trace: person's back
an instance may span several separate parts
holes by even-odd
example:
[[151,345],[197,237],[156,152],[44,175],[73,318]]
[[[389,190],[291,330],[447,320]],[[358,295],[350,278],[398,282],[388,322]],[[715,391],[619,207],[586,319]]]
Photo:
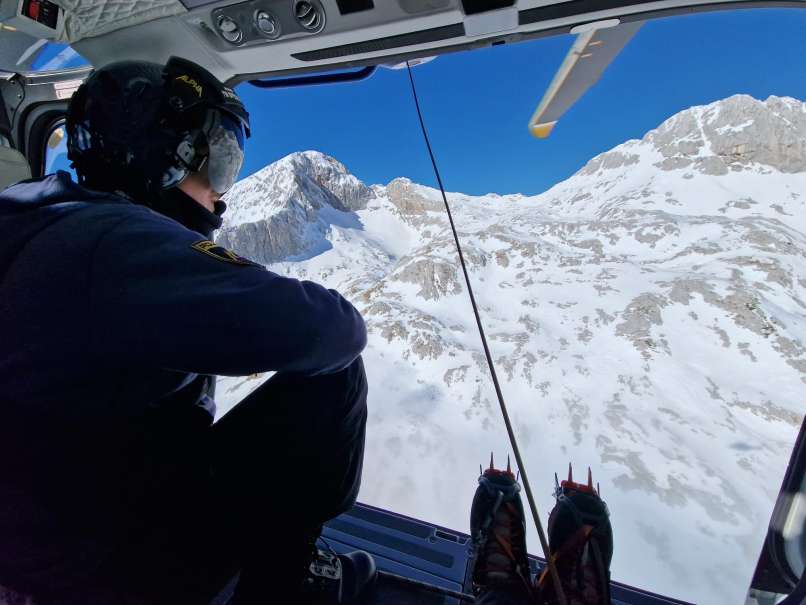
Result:
[[[279,276],[209,241],[225,206],[217,199],[233,182],[242,160],[242,128],[249,128],[245,111],[235,95],[193,64],[174,60],[166,68],[145,64],[100,70],[75,96],[67,122],[71,157],[88,188],[76,185],[65,172],[11,186],[0,198],[0,366],[0,456],[0,583],[51,600],[114,565],[117,575],[131,556],[159,558],[154,545],[177,524],[186,526],[178,541],[194,540],[185,553],[192,567],[196,539],[213,554],[230,545],[240,560],[257,560],[249,532],[265,539],[267,516],[273,511],[301,511],[279,533],[301,539],[295,569],[310,558],[305,541],[316,537],[318,526],[354,502],[360,476],[367,386],[358,356],[367,341],[360,314],[340,295],[319,285]],[[266,471],[277,449],[291,456],[314,452],[323,484],[335,489],[310,505],[277,502]],[[244,375],[271,370],[280,373],[212,428],[214,374]],[[231,498],[237,511],[256,507],[248,523],[217,536],[234,544],[206,540],[212,509]],[[153,160],[171,125],[156,121],[167,110],[180,109],[189,100],[190,112],[168,148],[167,163]],[[159,537],[130,549],[126,545],[151,532]],[[99,113],[105,119],[128,120],[95,130]],[[189,569],[188,582],[203,582],[206,571]],[[202,105],[200,81],[217,96]],[[123,128],[131,150],[114,140]],[[310,415],[322,417],[322,425],[310,425]]]
[[[115,458],[126,456],[127,438],[135,439],[144,414],[142,392],[138,392],[137,369],[104,356],[93,341],[114,336],[98,334],[90,299],[93,254],[110,225],[129,213],[147,211],[115,196],[92,193],[75,185],[65,173],[48,178],[44,187],[38,182],[19,184],[0,194],[0,230],[7,235],[0,243],[0,376],[3,421],[0,425],[0,450],[5,462],[0,484],[0,500],[8,511],[0,517],[0,569],[26,575],[35,587],[41,573],[70,575],[85,562],[59,557],[60,541],[83,540],[87,558],[98,556],[99,542],[91,535],[101,528],[100,512],[113,513],[114,507],[126,506],[125,480],[113,483]],[[64,570],[48,569],[49,563]]]

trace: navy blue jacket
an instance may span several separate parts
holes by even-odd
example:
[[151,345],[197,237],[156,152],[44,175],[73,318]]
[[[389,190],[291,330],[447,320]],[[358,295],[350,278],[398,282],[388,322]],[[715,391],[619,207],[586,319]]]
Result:
[[[120,477],[120,464],[143,446],[141,430],[149,409],[172,405],[200,405],[212,411],[207,395],[212,375],[244,375],[271,370],[310,374],[335,372],[349,365],[366,346],[366,328],[357,310],[337,293],[313,283],[282,277],[205,241],[205,237],[154,211],[116,195],[89,191],[72,182],[65,171],[54,175],[17,184],[0,193],[0,585],[7,578],[36,584],[40,576],[74,573],[70,568],[83,562],[60,559],[59,541],[86,541],[86,559],[101,556],[92,532],[106,531],[98,520],[98,510],[107,511],[113,529],[115,512],[125,510],[138,495],[126,492],[129,485],[138,485],[137,477]],[[137,475],[136,465],[125,472]]]

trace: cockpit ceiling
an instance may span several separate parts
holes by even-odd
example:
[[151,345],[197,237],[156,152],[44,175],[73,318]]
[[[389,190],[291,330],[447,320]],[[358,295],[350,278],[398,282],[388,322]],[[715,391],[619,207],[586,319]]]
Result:
[[52,0],[65,11],[64,28],[59,39],[71,43],[88,37],[102,35],[116,30],[162,18],[178,15],[187,12],[186,7],[178,0]]
[[806,7],[806,0],[558,0],[133,0],[55,0],[65,11],[63,37],[95,67],[127,58],[163,62],[173,54],[194,59],[224,80],[240,80],[259,75],[281,75],[397,61],[401,58],[434,55],[458,49],[526,39],[536,36],[567,33],[576,25],[614,18],[625,20],[700,10],[771,6]]
[[[266,9],[280,20],[284,17],[283,12],[290,14],[299,2],[292,0],[245,1],[191,0],[51,0],[63,9],[65,14],[64,27],[59,36],[59,41],[72,43],[89,37],[98,36],[117,30],[167,17],[180,15],[196,9],[212,9],[233,6],[245,6],[251,11]],[[373,9],[377,14],[387,13],[383,5],[389,5],[396,12],[411,14],[423,14],[456,7],[462,0],[322,0],[324,12],[342,16]],[[569,0],[538,0],[529,4],[543,5],[561,2]],[[493,5],[517,4],[517,0],[492,0]],[[486,4],[475,0],[469,0],[471,5]],[[315,5],[320,4],[314,0],[310,4]]]

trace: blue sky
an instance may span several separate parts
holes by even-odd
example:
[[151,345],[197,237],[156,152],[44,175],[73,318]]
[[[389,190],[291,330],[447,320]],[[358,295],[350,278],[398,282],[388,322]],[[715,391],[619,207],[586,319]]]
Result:
[[[755,9],[670,18],[646,24],[606,72],[600,82],[563,118],[549,140],[539,141],[527,133],[526,124],[574,39],[566,36],[443,56],[414,70],[423,110],[447,190],[469,193],[538,193],[571,175],[591,157],[631,138],[638,138],[675,113],[690,106],[707,103],[741,92],[763,99],[772,94],[806,98],[806,9]],[[266,91],[243,84],[237,88],[251,112],[254,137],[248,141],[243,177],[293,151],[316,149],[333,155],[366,183],[385,183],[400,175],[430,186],[436,184],[419,128],[405,71],[380,70],[371,79],[358,83]]]

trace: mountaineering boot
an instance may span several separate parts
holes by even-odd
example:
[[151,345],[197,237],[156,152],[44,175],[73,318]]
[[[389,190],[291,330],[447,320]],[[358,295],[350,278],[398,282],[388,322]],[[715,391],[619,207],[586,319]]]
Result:
[[508,464],[506,470],[496,470],[491,457],[490,467],[481,474],[472,504],[470,524],[473,555],[472,570],[473,591],[478,597],[490,590],[521,594],[528,599],[532,593],[526,547],[524,514],[520,494],[520,487]]
[[[555,563],[567,605],[610,605],[610,567],[613,551],[613,539],[608,508],[593,485],[592,475],[589,468],[587,484],[574,483],[570,464],[568,479],[559,483],[555,474],[555,505],[549,516],[548,533],[550,556]],[[546,567],[537,582],[538,603],[553,604],[557,602],[551,575]]]
[[[263,551],[259,557],[252,557],[242,570],[233,601],[229,605],[265,605],[276,602],[285,602],[303,605],[337,605],[360,604],[371,591],[377,578],[377,571],[373,557],[364,551],[356,551],[345,554],[338,554],[329,549],[325,550],[316,547],[321,535],[322,525],[293,532],[278,529],[275,540],[284,546],[267,551]],[[282,599],[278,601],[278,595],[283,595]]]
[[355,551],[344,554],[340,554],[316,548],[303,582],[301,602],[312,605],[353,604],[363,603],[371,591],[377,578],[377,571],[374,560],[370,554],[363,551]]
[[308,605],[342,605],[362,603],[371,591],[377,578],[377,571],[374,560],[370,554],[363,551],[355,551],[339,555],[326,544],[327,550],[317,547],[317,542],[320,538],[322,526],[318,526],[310,536],[306,547],[307,555],[304,567],[299,602]]

